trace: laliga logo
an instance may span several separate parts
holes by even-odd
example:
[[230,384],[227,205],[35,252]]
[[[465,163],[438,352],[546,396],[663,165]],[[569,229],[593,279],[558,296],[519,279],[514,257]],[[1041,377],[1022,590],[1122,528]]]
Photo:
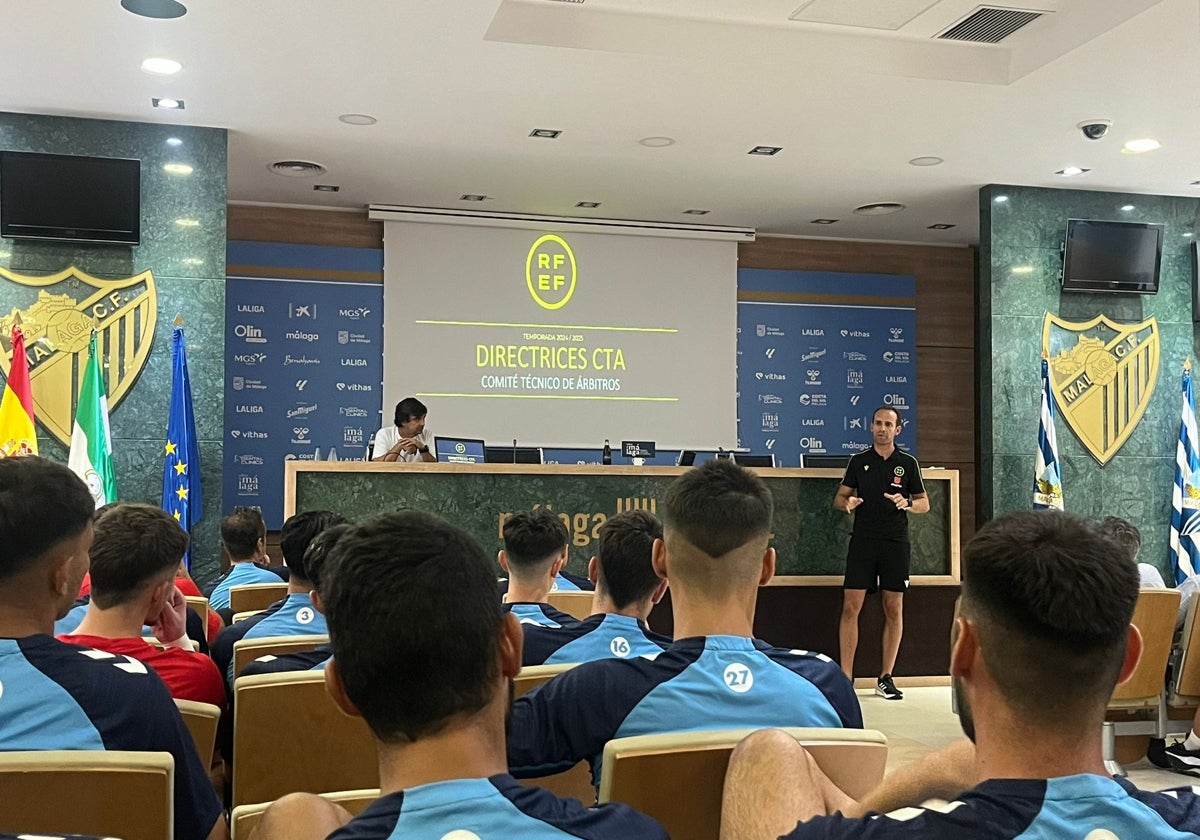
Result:
[[566,241],[557,235],[547,234],[535,240],[528,253],[526,263],[526,274],[527,288],[537,304],[546,310],[558,310],[570,300],[575,290],[577,279],[577,265],[574,254]]

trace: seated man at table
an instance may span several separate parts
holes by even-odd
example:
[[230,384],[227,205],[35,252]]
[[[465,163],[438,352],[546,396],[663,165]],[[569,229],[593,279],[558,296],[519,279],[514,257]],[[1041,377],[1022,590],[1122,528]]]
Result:
[[547,776],[589,759],[597,783],[603,747],[610,739],[655,733],[761,726],[863,727],[860,707],[849,680],[827,656],[776,648],[752,637],[758,589],[774,575],[775,550],[769,546],[773,501],[770,490],[756,474],[723,458],[686,471],[668,487],[664,506],[664,538],[654,542],[653,564],[658,577],[670,580],[676,641],[655,659],[607,659],[584,663],[518,699],[513,705],[508,746],[509,765],[515,777]]
[[491,565],[482,547],[468,534],[429,514],[409,511],[386,515],[354,527],[335,547],[336,570],[326,604],[335,655],[325,671],[327,690],[345,713],[364,717],[378,741],[381,797],[356,817],[315,794],[292,794],[271,805],[259,826],[256,840],[326,838],[330,840],[375,840],[392,837],[464,840],[483,838],[666,840],[665,831],[653,820],[617,803],[590,808],[536,788],[522,786],[506,773],[504,732],[513,679],[520,669],[522,634],[516,618],[503,613],[496,598]]
[[563,521],[550,510],[540,508],[515,512],[505,519],[502,530],[504,545],[498,556],[499,566],[509,574],[508,589],[504,596],[505,610],[513,613],[521,623],[550,627],[568,626],[577,622],[572,616],[558,610],[546,603],[555,578],[567,561],[569,534]]
[[[189,543],[189,537],[176,520],[159,507],[140,504],[119,504],[96,521],[90,553],[91,599],[85,617],[74,633],[57,637],[62,641],[140,660],[155,669],[175,698],[225,706],[225,690],[219,670],[207,655],[197,652],[185,633],[187,604],[175,581],[176,572]],[[143,625],[149,625],[160,645],[148,644],[143,638]]]
[[1133,672],[1143,643],[1131,621],[1138,596],[1138,572],[1131,556],[1088,520],[1072,514],[1049,510],[1011,513],[984,525],[962,551],[963,584],[952,632],[950,670],[962,728],[968,739],[894,773],[860,806],[835,787],[791,736],[775,731],[754,732],[735,751],[726,777],[721,840],[766,840],[770,838],[972,838],[1002,840],[1054,838],[1163,840],[1196,836],[1200,829],[1200,795],[1192,788],[1150,794],[1106,773],[1102,753],[1102,722],[1115,685]]
[[226,610],[230,608],[230,589],[234,586],[261,583],[278,583],[282,580],[280,576],[265,567],[270,559],[265,550],[266,526],[259,511],[248,507],[238,507],[221,521],[221,542],[231,560],[230,569],[205,590],[213,610]]
[[[65,613],[76,594],[89,561],[95,503],[85,483],[67,467],[35,456],[0,459],[0,687],[0,751],[69,749],[168,752],[174,760],[174,837],[178,840],[217,840],[226,836],[226,826],[219,801],[171,695],[156,673],[136,660],[60,642],[50,635],[54,621]],[[70,808],[70,791],[49,791],[45,795],[61,797],[63,808]]]
[[589,560],[589,576],[595,584],[592,615],[576,624],[555,628],[526,624],[523,665],[574,663],[610,657],[625,658],[656,655],[671,644],[671,639],[652,632],[646,624],[650,612],[667,591],[667,581],[658,577],[651,562],[654,542],[662,537],[662,525],[656,517],[644,510],[631,510],[610,518],[600,527],[596,555]]

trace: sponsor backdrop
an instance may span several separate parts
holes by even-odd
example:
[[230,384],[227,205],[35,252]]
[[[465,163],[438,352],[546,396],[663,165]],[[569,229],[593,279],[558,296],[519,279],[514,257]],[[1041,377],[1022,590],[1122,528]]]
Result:
[[775,453],[777,466],[798,467],[801,456],[848,457],[870,445],[871,411],[884,404],[896,408],[905,424],[897,446],[917,451],[915,341],[916,337],[915,278],[904,276],[748,269],[738,271],[738,393],[739,445],[756,453]]
[[368,283],[283,280],[229,276],[226,289],[226,363],[224,512],[240,505],[260,508],[269,529],[279,529],[283,519],[283,463],[287,460],[363,460],[370,437],[379,428],[382,373],[382,287]]

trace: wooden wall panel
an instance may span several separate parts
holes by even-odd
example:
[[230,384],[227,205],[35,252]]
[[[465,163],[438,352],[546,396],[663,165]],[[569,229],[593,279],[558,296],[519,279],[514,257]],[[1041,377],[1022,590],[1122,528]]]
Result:
[[259,241],[346,247],[383,248],[383,222],[369,220],[366,211],[342,212],[313,209],[250,205],[229,204],[227,216],[227,239],[235,241]]

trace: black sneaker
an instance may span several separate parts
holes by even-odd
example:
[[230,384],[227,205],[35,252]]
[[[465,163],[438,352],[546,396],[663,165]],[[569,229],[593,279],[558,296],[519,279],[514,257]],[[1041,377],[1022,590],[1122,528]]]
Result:
[[1185,748],[1183,741],[1176,741],[1164,749],[1166,757],[1172,770],[1194,776],[1200,776],[1200,749],[1192,750]]
[[890,700],[899,700],[903,699],[903,694],[895,685],[890,673],[881,676],[878,681],[875,692],[878,695]]

